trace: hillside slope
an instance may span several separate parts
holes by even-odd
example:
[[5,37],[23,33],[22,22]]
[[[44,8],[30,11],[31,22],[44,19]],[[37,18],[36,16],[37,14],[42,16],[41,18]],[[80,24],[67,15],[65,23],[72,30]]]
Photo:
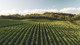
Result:
[[18,20],[12,20],[6,19],[8,20],[4,19],[1,19],[3,20],[0,20],[2,23],[0,23],[0,27],[1,25],[0,30],[0,45],[80,45],[80,26],[78,25],[76,25],[68,21],[61,21],[55,20],[54,22],[54,20],[40,19],[38,21],[38,18],[36,22],[35,20],[37,19],[32,19]]

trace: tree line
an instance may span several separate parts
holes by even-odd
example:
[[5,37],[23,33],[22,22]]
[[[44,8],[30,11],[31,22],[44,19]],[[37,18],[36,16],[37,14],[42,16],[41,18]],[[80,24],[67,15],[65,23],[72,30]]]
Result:
[[67,21],[74,20],[80,20],[80,14],[76,15],[77,14],[73,14],[61,13],[56,13],[50,12],[46,12],[42,14],[30,14],[22,15],[18,14],[6,15],[8,16],[2,15],[1,14],[0,19],[46,19],[59,20],[69,20]]

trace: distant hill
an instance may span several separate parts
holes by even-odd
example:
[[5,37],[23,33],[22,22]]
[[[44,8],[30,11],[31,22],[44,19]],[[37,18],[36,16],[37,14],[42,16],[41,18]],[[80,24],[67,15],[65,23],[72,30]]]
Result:
[[56,13],[50,12],[46,12],[42,14],[30,14],[22,15],[18,14],[8,15],[7,16],[3,15],[0,16],[0,19],[45,19],[58,20],[80,20],[80,15],[73,14],[61,13]]

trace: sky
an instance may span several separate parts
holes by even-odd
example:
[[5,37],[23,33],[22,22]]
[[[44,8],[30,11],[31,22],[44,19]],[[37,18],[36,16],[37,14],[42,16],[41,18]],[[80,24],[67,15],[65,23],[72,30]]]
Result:
[[17,14],[15,13],[21,14],[25,14],[38,13],[51,12],[61,12],[66,13],[79,14],[80,12],[80,0],[0,0],[0,15],[3,14]]

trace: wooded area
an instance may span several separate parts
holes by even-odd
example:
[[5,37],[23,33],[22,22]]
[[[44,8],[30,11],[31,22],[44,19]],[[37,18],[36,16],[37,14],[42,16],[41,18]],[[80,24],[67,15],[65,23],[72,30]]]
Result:
[[22,15],[18,14],[6,15],[8,16],[2,15],[1,14],[0,19],[30,19],[28,18],[33,19],[45,19],[58,20],[70,20],[68,21],[73,20],[80,20],[80,14],[76,15],[77,14],[73,14],[61,13],[56,13],[50,12],[46,12],[42,14],[30,14]]

